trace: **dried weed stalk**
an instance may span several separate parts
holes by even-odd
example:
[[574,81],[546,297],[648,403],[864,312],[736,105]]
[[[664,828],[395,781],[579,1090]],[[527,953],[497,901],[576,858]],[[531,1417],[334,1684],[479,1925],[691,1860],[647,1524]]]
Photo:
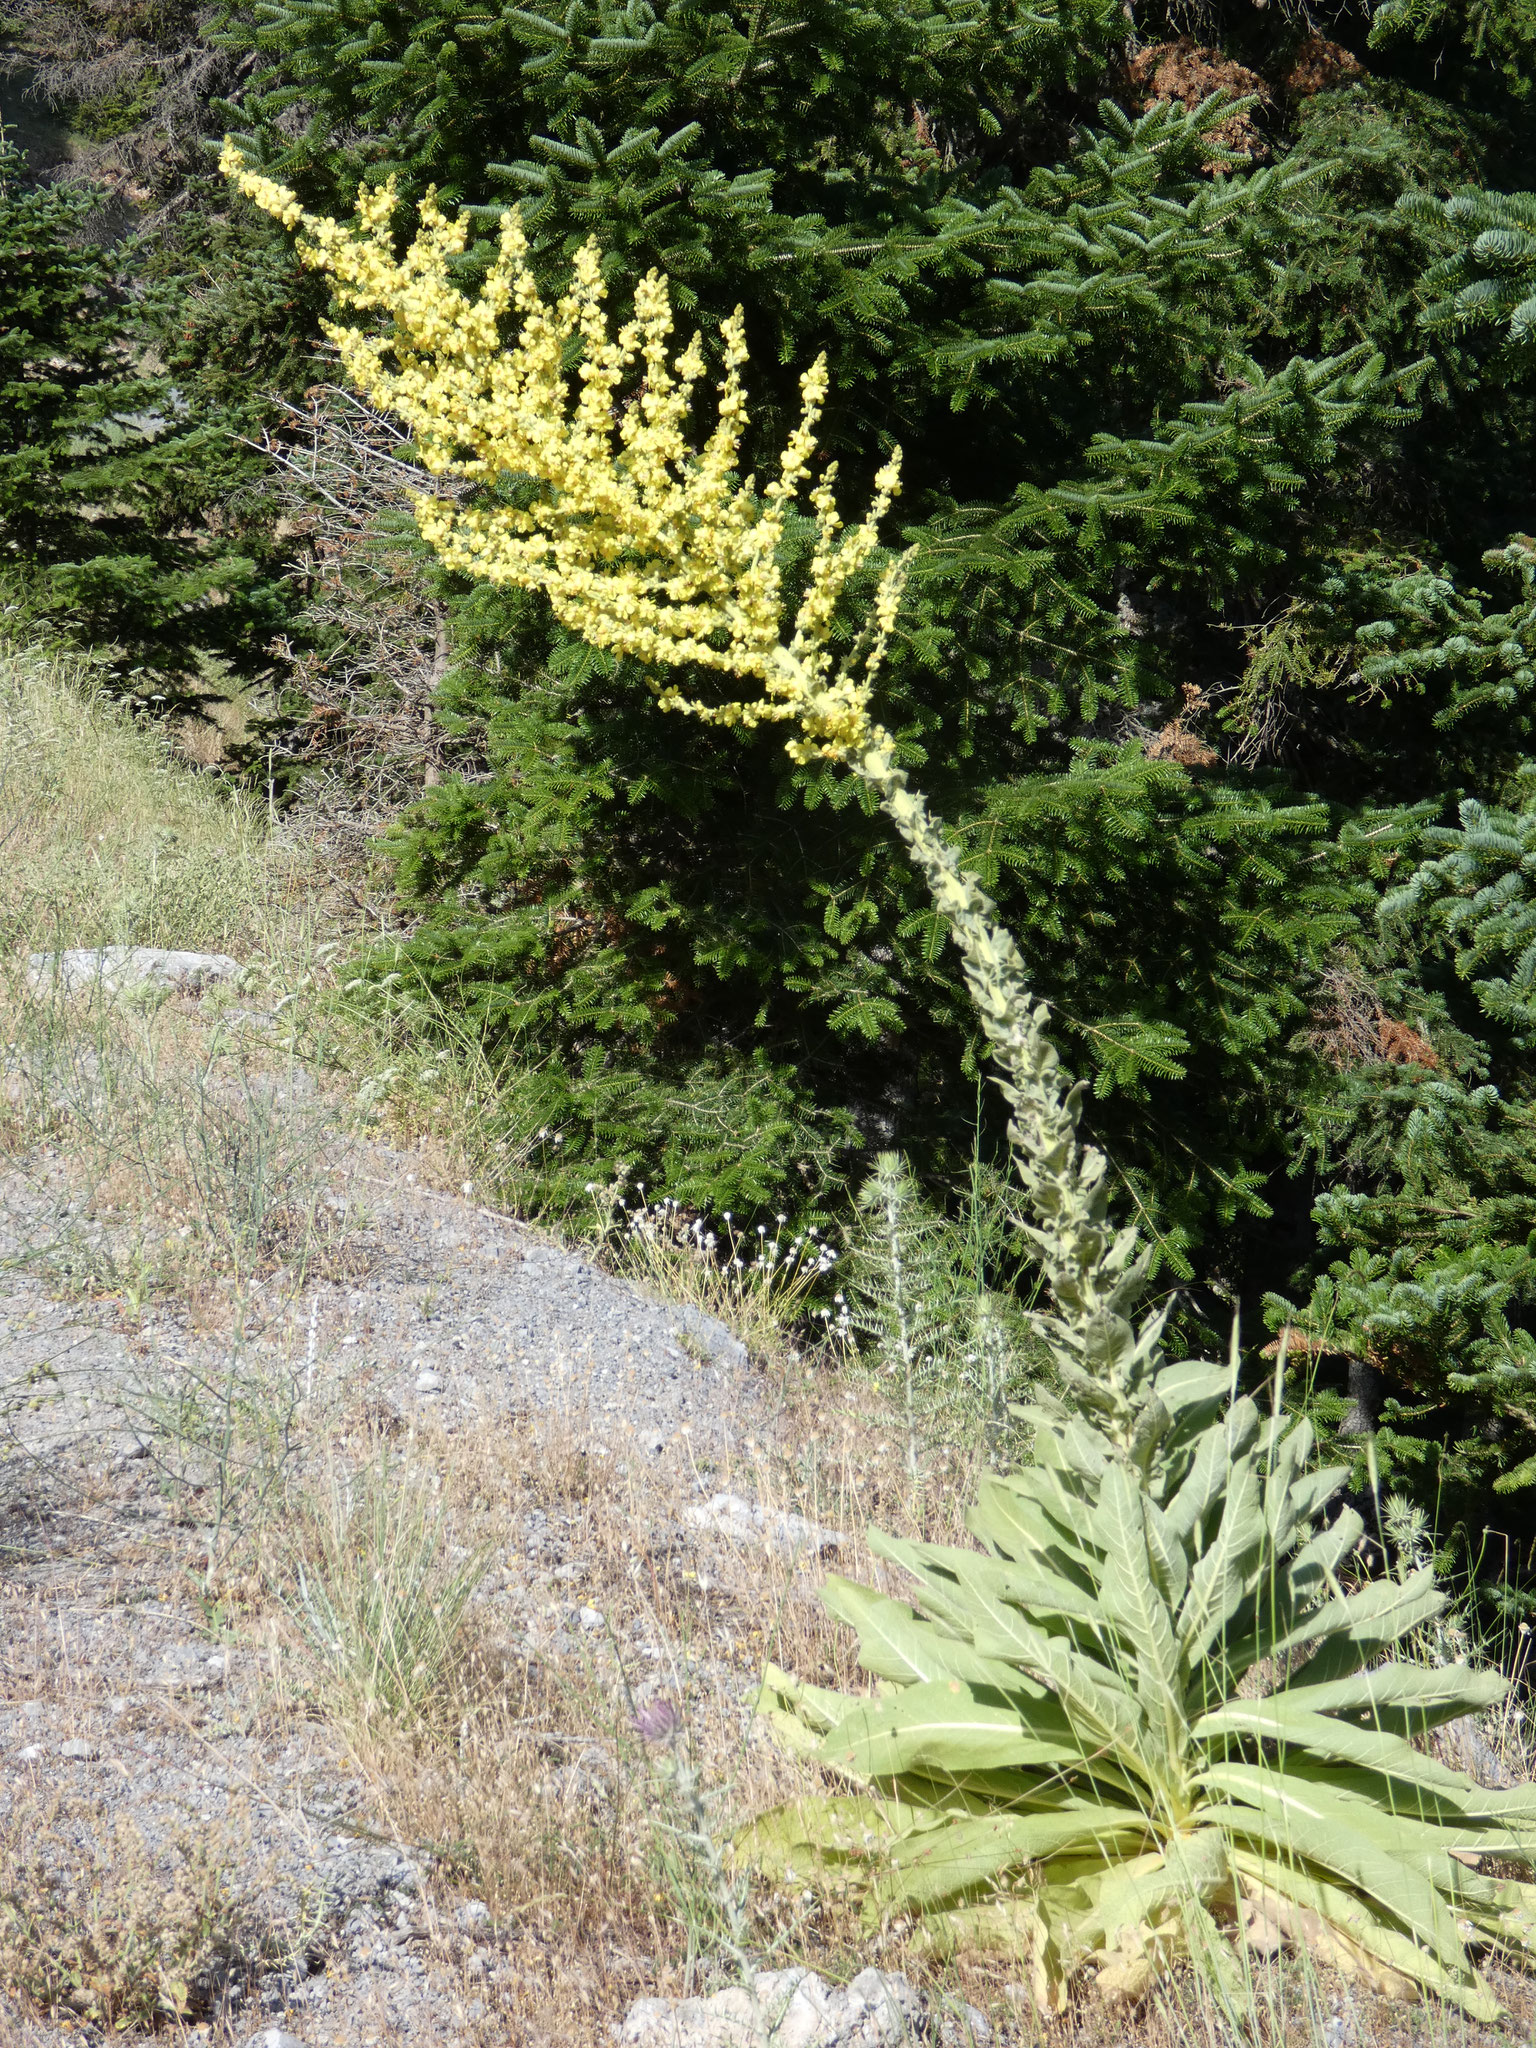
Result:
[[266,1945],[247,1906],[230,1881],[232,1846],[204,1839],[153,1847],[129,1815],[112,1816],[78,1795],[33,1796],[25,1792],[13,1797],[0,1819],[0,1982],[21,1992],[51,2014],[73,2016],[116,2031],[151,2027],[207,2009],[230,1978],[257,1969]]

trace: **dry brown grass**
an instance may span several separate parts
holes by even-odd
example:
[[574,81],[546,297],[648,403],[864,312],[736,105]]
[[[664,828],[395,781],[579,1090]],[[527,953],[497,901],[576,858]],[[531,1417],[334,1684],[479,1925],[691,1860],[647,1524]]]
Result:
[[[770,1546],[741,1548],[686,1523],[702,1477],[680,1461],[664,1469],[600,1453],[580,1416],[527,1417],[520,1427],[395,1438],[392,1454],[441,1501],[449,1553],[484,1556],[487,1576],[439,1691],[406,1718],[346,1705],[292,1622],[292,1549],[268,1549],[269,1567],[299,1696],[327,1713],[373,1791],[378,1831],[431,1854],[442,1963],[480,1971],[474,1987],[515,2039],[596,2042],[632,1997],[695,1990],[732,1971],[733,1914],[742,1914],[754,1952],[808,1958],[840,1977],[863,1967],[873,1946],[835,1907],[755,1893],[711,1864],[740,1824],[808,1782],[754,1722],[750,1699],[765,1659],[839,1685],[859,1683],[849,1635],[829,1620],[815,1595],[821,1570]],[[902,1533],[954,1540],[966,1491],[957,1471],[937,1469],[922,1500],[911,1498],[903,1431],[871,1429],[866,1395],[857,1409],[814,1388],[787,1401],[772,1435],[707,1473],[705,1489],[731,1488],[845,1531],[837,1567],[870,1579],[883,1576],[861,1535],[870,1510]],[[380,1457],[375,1428],[360,1414],[333,1442],[363,1472]],[[661,1697],[679,1709],[677,1734],[649,1743],[634,1725],[637,1707]],[[472,1942],[455,1926],[454,1907],[467,1893],[489,1907],[497,1940]],[[564,1628],[550,1605],[586,1608],[590,1625]],[[499,1595],[508,1583],[531,1591],[510,1607]]]
[[258,1968],[264,1940],[230,1874],[245,1845],[201,1836],[153,1848],[131,1815],[109,1813],[81,1795],[55,1791],[15,1797],[0,1824],[0,1980],[49,2013],[77,2015],[116,2032],[149,2028],[206,2010],[217,2003],[222,1982]]
[[264,821],[258,809],[214,778],[179,766],[169,741],[102,698],[89,661],[0,643],[0,952],[78,945],[138,944],[228,951],[243,959],[271,948],[288,899],[283,877],[265,843]]
[[296,1276],[345,1265],[352,1232],[327,1197],[345,1123],[339,1107],[279,1047],[245,1041],[181,998],[143,1012],[93,996],[66,1000],[47,990],[30,991],[15,965],[0,981],[0,1031],[8,1047],[7,1070],[0,1086],[0,1151],[34,1188],[34,1253],[67,1285],[142,1302],[149,1294],[190,1296],[217,1279],[246,1280],[284,1268]]

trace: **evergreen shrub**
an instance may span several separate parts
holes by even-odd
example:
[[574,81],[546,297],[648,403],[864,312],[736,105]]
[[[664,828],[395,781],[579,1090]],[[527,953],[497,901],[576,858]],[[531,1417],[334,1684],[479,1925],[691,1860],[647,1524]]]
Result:
[[[826,349],[833,381],[822,440],[857,485],[902,442],[909,591],[881,684],[886,723],[1019,938],[1068,1057],[1092,1090],[1094,1131],[1194,1321],[1292,1316],[1339,1254],[1326,1178],[1394,1204],[1411,1154],[1427,1214],[1464,1204],[1450,1157],[1419,1145],[1426,1088],[1499,1091],[1489,1128],[1519,1129],[1530,1068],[1443,957],[1376,912],[1415,864],[1415,835],[1468,796],[1503,803],[1530,735],[1531,591],[1521,568],[1534,402],[1508,327],[1434,315],[1482,274],[1528,175],[1531,102],[1520,95],[1520,0],[1478,11],[1207,6],[1212,67],[1261,79],[1264,101],[1160,99],[1143,47],[1179,35],[1173,11],[1110,6],[761,10],[583,5],[560,16],[366,0],[277,0],[255,20],[232,8],[225,35],[256,68],[230,119],[248,153],[325,208],[393,174],[411,204],[434,182],[476,222],[455,270],[471,286],[492,261],[490,225],[515,200],[540,284],[559,285],[594,222],[616,305],[657,264],[717,363],[723,318],[739,300],[762,379],[743,460],[760,468],[794,420],[792,367]],[[942,1189],[968,1161],[980,1040],[924,892],[884,841],[866,788],[727,728],[658,735],[638,663],[591,649],[534,594],[442,573],[431,591],[452,629],[438,712],[473,769],[431,789],[392,842],[415,932],[380,958],[520,1065],[548,1147],[526,1196],[570,1209],[618,1163],[688,1205],[828,1212],[898,1137],[928,1188]],[[1470,1534],[1498,1521],[1504,1426],[1477,1396],[1462,1425],[1445,1373],[1482,1370],[1455,1339],[1384,1360],[1401,1464],[1425,1500]],[[1324,1346],[1318,1313],[1319,1426],[1343,1427],[1361,1357]],[[1489,1274],[1519,1275],[1519,1188],[1488,1188]],[[1480,1334],[1528,1315],[1519,1285],[1476,1310]],[[1360,1030],[1334,1029],[1337,990],[1359,982]],[[791,520],[782,543],[791,578],[813,539]],[[988,1114],[982,1148],[1003,1160],[1001,1119]]]

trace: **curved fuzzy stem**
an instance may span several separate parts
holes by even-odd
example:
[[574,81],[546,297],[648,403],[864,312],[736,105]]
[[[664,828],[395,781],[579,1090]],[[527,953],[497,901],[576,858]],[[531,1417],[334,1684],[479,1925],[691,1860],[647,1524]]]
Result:
[[1117,1448],[1134,1455],[1149,1404],[1163,1317],[1155,1313],[1138,1329],[1130,1317],[1145,1287],[1148,1261],[1134,1227],[1116,1229],[1108,1215],[1107,1163],[1102,1152],[1078,1139],[1081,1084],[1072,1084],[1046,1031],[1050,1011],[1032,995],[1020,950],[974,876],[966,872],[924,800],[895,761],[893,741],[876,727],[862,747],[841,757],[877,794],[954,938],[1010,1114],[1008,1133],[1012,1156],[1034,1220],[1025,1229],[1051,1290],[1056,1312],[1037,1317],[1070,1390],[1093,1411]]

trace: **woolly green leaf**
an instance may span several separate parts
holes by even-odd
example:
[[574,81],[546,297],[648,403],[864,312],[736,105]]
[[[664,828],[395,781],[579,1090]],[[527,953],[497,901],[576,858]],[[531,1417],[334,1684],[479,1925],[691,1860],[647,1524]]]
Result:
[[1286,1581],[1295,1605],[1305,1605],[1333,1587],[1338,1569],[1355,1548],[1364,1532],[1364,1522],[1355,1510],[1346,1508],[1339,1513],[1332,1524],[1322,1530],[1297,1552],[1286,1567]]
[[1010,1666],[979,1656],[970,1645],[914,1614],[910,1606],[833,1574],[822,1587],[822,1599],[829,1612],[858,1631],[860,1664],[874,1675],[904,1684],[952,1678],[978,1685],[1039,1693]]
[[1188,1559],[1182,1544],[1168,1518],[1147,1495],[1142,1495],[1148,1558],[1153,1571],[1159,1598],[1168,1612],[1177,1612],[1188,1586]]
[[1201,1827],[1175,1837],[1159,1850],[1130,1862],[1117,1861],[1097,1876],[1078,1881],[1092,1902],[1088,1914],[1074,1918],[1072,1931],[1075,1941],[1088,1947],[1114,1946],[1120,1936],[1154,1920],[1169,1907],[1210,1900],[1230,1888],[1231,1874],[1228,1842],[1217,1828]]
[[1471,1780],[1417,1751],[1403,1737],[1378,1729],[1364,1727],[1308,1710],[1294,1693],[1279,1692],[1258,1700],[1232,1700],[1195,1721],[1192,1732],[1196,1740],[1210,1744],[1224,1737],[1279,1743],[1283,1763],[1286,1744],[1294,1744],[1320,1758],[1334,1758],[1433,1790],[1458,1807],[1473,1788]]
[[1103,1605],[1123,1627],[1134,1652],[1138,1694],[1150,1727],[1163,1730],[1172,1762],[1176,1762],[1184,1729],[1184,1711],[1178,1652],[1169,1608],[1154,1579],[1145,1530],[1142,1495],[1128,1471],[1115,1469],[1106,1476],[1096,1515],[1096,1527],[1105,1549],[1105,1568],[1101,1591]]
[[1224,1499],[1222,1518],[1214,1537],[1192,1565],[1188,1590],[1177,1617],[1179,1650],[1187,1665],[1203,1657],[1223,1627],[1255,1587],[1264,1528],[1257,1479],[1246,1456],[1232,1466]]
[[1082,1745],[1056,1703],[996,1704],[978,1698],[957,1678],[915,1684],[891,1698],[863,1705],[847,1715],[822,1741],[820,1759],[839,1770],[864,1779],[893,1777],[912,1770],[928,1775],[996,1770],[1026,1766],[1070,1766],[1082,1759]]
[[1223,1499],[1232,1459],[1226,1433],[1219,1424],[1206,1431],[1199,1440],[1189,1472],[1166,1510],[1166,1525],[1182,1544],[1189,1547],[1202,1521],[1213,1507]]
[[1068,1560],[1067,1551],[1072,1539],[1022,1481],[1024,1475],[999,1476],[983,1475],[976,1501],[967,1514],[967,1526],[978,1539],[1008,1559],[1025,1564],[1042,1564],[1055,1573],[1068,1564],[1081,1570],[1081,1562],[1075,1555]]
[[1011,1605],[1042,1622],[1062,1618],[1102,1630],[1107,1614],[1102,1602],[1083,1592],[1066,1579],[1045,1569],[961,1552],[955,1558],[955,1577],[974,1605],[978,1623],[972,1638],[980,1648],[980,1629],[997,1622],[999,1605]]
[[1476,1671],[1459,1664],[1436,1666],[1393,1663],[1324,1682],[1312,1682],[1310,1665],[1303,1667],[1286,1688],[1286,1696],[1297,1701],[1304,1711],[1331,1715],[1349,1713],[1368,1717],[1375,1723],[1399,1733],[1421,1733],[1442,1722],[1498,1705],[1509,1693],[1508,1681],[1495,1670]]
[[1200,1782],[1240,1803],[1203,1809],[1206,1822],[1223,1826],[1239,1837],[1288,1861],[1300,1857],[1365,1892],[1422,1940],[1445,1968],[1464,1967],[1464,1953],[1453,1915],[1427,1874],[1415,1867],[1394,1835],[1391,1815],[1380,1816],[1366,1804],[1262,1767],[1223,1763],[1202,1773]]
[[732,1859],[761,1869],[770,1877],[797,1884],[849,1874],[849,1868],[868,1864],[911,1831],[944,1825],[944,1815],[926,1814],[890,1798],[857,1795],[821,1796],[787,1802],[762,1815],[732,1837]]
[[1147,1837],[1146,1822],[1139,1816],[1083,1803],[1065,1812],[1034,1815],[992,1815],[948,1822],[944,1827],[903,1841],[874,1881],[873,1895],[887,1911],[908,1907],[920,1909],[957,1898],[1003,1872],[1021,1869],[1044,1857],[1065,1853],[1102,1856],[1139,1848]]
[[1366,1900],[1315,1873],[1300,1869],[1291,1861],[1265,1853],[1263,1849],[1238,1846],[1232,1850],[1233,1863],[1250,1897],[1264,1886],[1316,1916],[1361,1951],[1412,1981],[1422,1983],[1481,2019],[1494,2020],[1500,2006],[1467,1963],[1447,1966],[1400,1929],[1384,1920]]
[[803,1731],[809,1731],[813,1740],[838,1725],[844,1715],[860,1703],[856,1698],[803,1682],[770,1663],[765,1666],[758,1710],[774,1715],[789,1715]]
[[1442,1611],[1446,1600],[1435,1584],[1433,1572],[1425,1568],[1402,1581],[1378,1580],[1342,1598],[1335,1598],[1299,1622],[1273,1644],[1271,1654],[1278,1658],[1314,1643],[1320,1645],[1306,1664],[1305,1673],[1317,1685],[1345,1676]]

